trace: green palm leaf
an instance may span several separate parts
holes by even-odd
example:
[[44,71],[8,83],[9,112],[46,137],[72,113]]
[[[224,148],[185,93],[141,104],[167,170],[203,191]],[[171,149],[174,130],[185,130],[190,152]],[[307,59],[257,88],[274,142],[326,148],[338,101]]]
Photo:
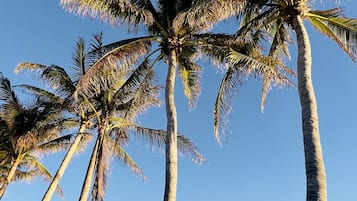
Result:
[[341,15],[341,9],[336,8],[336,9],[327,10],[323,11],[311,11],[306,14],[307,18],[312,25],[320,32],[327,36],[337,43],[344,52],[354,61],[356,60],[357,52],[357,19],[348,18]]

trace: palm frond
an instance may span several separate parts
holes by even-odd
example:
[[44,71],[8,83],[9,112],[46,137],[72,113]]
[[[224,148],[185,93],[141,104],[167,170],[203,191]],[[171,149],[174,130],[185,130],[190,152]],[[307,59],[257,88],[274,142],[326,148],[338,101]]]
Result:
[[213,112],[214,116],[214,136],[218,143],[221,144],[221,140],[222,136],[225,138],[226,130],[229,130],[230,125],[228,120],[229,116],[232,112],[232,105],[233,99],[237,94],[239,89],[247,78],[245,75],[238,70],[234,68],[228,68],[220,84],[215,103]]
[[[36,168],[35,173],[42,178],[47,182],[49,183],[51,182],[53,177],[52,176],[48,169],[36,158],[31,156],[27,156],[26,159],[26,161],[28,161],[33,164]],[[64,196],[64,195],[60,187],[58,185],[56,188],[56,192],[57,192],[59,196],[63,198]]]
[[221,144],[220,133],[221,131],[224,136],[226,128],[229,128],[229,121],[227,120],[232,111],[232,105],[233,97],[237,95],[239,86],[240,88],[245,80],[250,77],[263,78],[263,83],[261,103],[261,108],[263,112],[266,99],[266,94],[270,88],[272,81],[275,85],[282,86],[295,86],[293,82],[287,77],[296,75],[291,69],[288,70],[286,66],[279,60],[269,57],[265,57],[261,55],[252,55],[255,57],[252,57],[231,49],[231,51],[227,59],[231,65],[225,74],[221,82],[214,108],[214,131],[216,140]]
[[[147,142],[152,148],[156,148],[163,149],[165,146],[166,135],[166,131],[157,129],[154,129],[142,127],[138,125],[133,125],[130,127],[134,130],[133,134],[141,138]],[[197,163],[201,163],[205,161],[206,160],[203,155],[199,152],[198,148],[193,144],[191,140],[187,138],[182,134],[178,133],[177,139],[178,145],[178,150],[181,155],[189,155],[193,161]]]
[[[113,74],[117,69],[121,68],[122,70],[126,69],[130,69],[132,65],[138,61],[140,57],[147,53],[150,46],[150,42],[149,41],[153,38],[144,37],[139,38],[131,39],[121,41],[104,46],[104,55],[100,58],[92,65],[88,71],[77,84],[77,88],[76,95],[82,95],[90,97],[97,95],[101,92],[101,88],[108,88],[108,81],[116,78],[113,78]],[[91,52],[88,54],[95,54],[95,52]]]
[[235,37],[240,38],[244,38],[248,33],[253,31],[254,32],[258,30],[260,30],[276,20],[278,18],[279,14],[279,9],[276,7],[271,7],[270,9],[264,10],[256,16],[251,19],[247,22],[241,27],[239,29],[235,34]]
[[87,61],[85,50],[85,43],[83,38],[79,38],[77,42],[76,43],[75,51],[73,55],[73,65],[72,70],[73,68],[74,73],[72,77],[73,83],[77,83],[80,78],[86,73],[87,69]]
[[213,28],[213,26],[218,22],[229,18],[237,15],[241,12],[244,5],[245,1],[239,0],[226,0],[222,1],[212,0],[198,0],[188,9],[183,12],[179,13],[175,18],[173,22],[173,28],[176,34],[185,27],[187,26],[189,30],[190,30],[194,33],[205,32]]
[[196,63],[190,60],[185,58],[179,57],[179,74],[182,80],[184,91],[185,96],[188,98],[190,107],[192,109],[195,107],[201,91],[200,78],[201,80],[201,67]]
[[144,7],[140,7],[127,0],[61,0],[60,3],[65,9],[71,12],[83,17],[88,16],[99,19],[103,21],[108,21],[112,24],[118,24],[127,25],[131,28],[135,29],[141,24],[146,25],[151,25],[154,20],[151,12]]
[[278,19],[274,26],[274,33],[272,33],[272,40],[269,51],[269,56],[272,56],[278,58],[286,57],[290,58],[290,55],[288,45],[292,43],[293,43],[292,39],[288,30],[283,21],[279,20]]
[[73,140],[73,134],[68,134],[51,140],[47,142],[43,143],[36,148],[36,151],[43,154],[55,153],[66,149],[70,146]]
[[146,178],[143,172],[132,158],[124,149],[121,145],[122,144],[117,144],[115,141],[111,140],[109,140],[108,146],[109,144],[111,148],[112,146],[112,151],[113,155],[119,162],[123,163],[132,171],[138,176],[143,179],[145,180]]
[[159,107],[161,103],[160,99],[158,98],[159,96],[159,92],[161,88],[153,83],[155,76],[154,78],[154,73],[153,71],[149,69],[149,70],[141,82],[137,88],[133,92],[130,106],[124,109],[125,114],[124,117],[129,120],[135,120],[135,119],[138,115],[142,114],[152,107]]
[[6,121],[7,128],[11,130],[15,128],[15,123],[16,125],[15,119],[19,114],[23,112],[23,108],[18,99],[15,93],[12,88],[10,81],[1,74],[0,75],[0,117],[5,123]]
[[13,87],[18,87],[23,89],[27,91],[31,94],[35,94],[38,100],[38,102],[49,102],[56,103],[60,104],[64,102],[64,99],[49,91],[33,86],[25,84],[20,84],[22,85],[17,85]]
[[40,78],[46,81],[46,83],[60,95],[66,96],[66,97],[72,94],[74,90],[75,90],[74,85],[70,77],[67,73],[62,67],[54,65],[48,66],[43,65],[41,64],[26,62],[23,63],[21,63],[16,67],[15,72],[18,72],[26,70],[31,71],[38,71],[40,75],[39,79]]
[[340,14],[341,10],[336,8],[336,9],[327,10],[323,11],[311,11],[306,14],[307,18],[312,25],[316,29],[323,34],[330,38],[337,43],[344,52],[355,62],[357,55],[357,19],[349,18],[345,17]]

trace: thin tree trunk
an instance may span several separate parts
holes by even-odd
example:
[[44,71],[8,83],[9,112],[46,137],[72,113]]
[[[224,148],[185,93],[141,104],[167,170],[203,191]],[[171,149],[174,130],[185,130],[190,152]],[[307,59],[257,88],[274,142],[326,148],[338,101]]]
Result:
[[90,188],[92,181],[93,176],[96,162],[97,154],[100,143],[100,138],[98,135],[98,139],[97,137],[96,142],[92,152],[90,161],[86,174],[84,182],[82,188],[81,194],[79,200],[80,201],[87,201]]
[[1,200],[4,194],[9,183],[10,183],[14,176],[16,172],[17,168],[19,165],[22,159],[22,154],[18,154],[17,158],[16,159],[12,165],[5,181],[3,182],[5,183],[1,186],[0,193],[0,200]]
[[66,154],[51,183],[47,191],[44,196],[43,195],[42,201],[50,201],[53,195],[53,194],[57,187],[59,182],[61,179],[65,171],[71,160],[77,149],[79,144],[83,137],[83,134],[86,130],[86,124],[84,123],[82,123],[78,133],[74,141],[70,147]]
[[177,119],[176,108],[174,100],[174,90],[176,71],[176,54],[175,50],[170,50],[169,57],[169,63],[167,77],[166,81],[165,96],[166,107],[167,123],[166,149],[166,167],[165,188],[164,201],[176,201],[177,181],[177,123]]
[[311,51],[309,38],[300,16],[295,16],[293,19],[293,28],[296,34],[298,45],[298,60],[297,64],[298,72],[298,87],[300,99],[300,103],[302,108],[302,126],[305,154],[305,165],[307,181],[307,201],[327,201],[326,179],[319,133],[318,122],[317,105],[314,92],[311,75]]

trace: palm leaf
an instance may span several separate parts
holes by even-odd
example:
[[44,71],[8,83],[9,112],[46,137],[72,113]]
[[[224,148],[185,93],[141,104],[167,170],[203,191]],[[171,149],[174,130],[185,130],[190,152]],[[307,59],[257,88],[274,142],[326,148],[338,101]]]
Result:
[[[150,44],[149,44],[148,40],[152,38],[144,37],[121,41],[104,46],[104,55],[100,58],[92,65],[88,71],[77,84],[77,88],[76,95],[82,95],[90,97],[96,94],[100,93],[102,87],[104,88],[108,88],[108,80],[117,79],[113,77],[113,73],[119,68],[123,69],[128,69],[135,63],[136,63],[141,56],[147,53]],[[95,54],[94,51],[88,54]]]
[[147,25],[151,25],[154,20],[151,12],[143,7],[134,4],[130,1],[126,0],[61,0],[60,3],[67,10],[80,16],[88,16],[92,17],[97,18],[103,21],[108,21],[112,24],[118,24],[127,25],[131,28],[136,29],[140,24]]
[[348,18],[343,16],[340,14],[341,10],[337,8],[329,10],[321,11],[311,11],[306,14],[307,18],[312,25],[320,32],[327,36],[337,43],[344,52],[355,62],[357,54],[357,19]]
[[83,38],[79,38],[77,42],[76,41],[76,46],[75,51],[73,55],[73,65],[72,69],[74,72],[73,76],[72,77],[73,83],[77,83],[80,78],[86,73],[87,69],[87,60],[85,52],[85,43]]
[[40,78],[46,81],[46,83],[60,95],[62,95],[66,97],[72,94],[74,90],[75,90],[74,85],[70,77],[67,73],[62,67],[54,65],[48,66],[43,65],[41,64],[26,62],[18,64],[18,65],[15,70],[17,73],[24,70],[35,71],[39,71],[40,75]]
[[183,12],[177,14],[173,22],[173,30],[177,33],[185,27],[187,27],[192,33],[204,32],[213,28],[213,26],[218,22],[229,18],[238,15],[242,9],[245,1],[237,0],[226,0],[222,1],[212,0],[198,0],[188,9]]
[[189,59],[179,57],[179,74],[182,80],[184,91],[185,96],[188,98],[190,107],[191,109],[195,107],[201,91],[200,78],[201,80],[201,68],[197,63],[193,62]]
[[[166,133],[166,131],[162,130],[147,128],[136,125],[133,125],[130,127],[134,130],[133,134],[139,137],[148,142],[148,145],[152,146],[152,148],[156,148],[155,147],[160,149],[165,147]],[[187,138],[182,134],[178,133],[177,139],[178,147],[178,151],[183,155],[190,155],[192,160],[193,161],[197,163],[201,163],[205,161],[205,160],[204,156],[200,153],[197,147],[193,144],[191,140]]]
[[114,157],[119,160],[119,162],[123,163],[132,171],[138,176],[143,179],[145,180],[146,178],[144,175],[143,171],[140,169],[136,163],[130,156],[123,148],[121,145],[122,144],[117,144],[116,141],[109,139],[108,142],[109,147],[113,148],[112,149],[111,151],[112,151]]
[[38,99],[39,99],[38,102],[49,102],[61,104],[65,100],[55,94],[50,92],[50,91],[45,90],[37,87],[25,84],[20,84],[22,85],[17,85],[14,87],[18,87],[23,89],[33,94],[35,94]]
[[[26,156],[26,161],[28,161],[32,163],[36,168],[36,175],[40,176],[42,178],[47,182],[51,182],[53,177],[52,176],[48,169],[36,158],[31,156]],[[60,187],[58,185],[56,188],[56,192],[57,192],[59,196],[63,198],[64,196],[62,191]]]

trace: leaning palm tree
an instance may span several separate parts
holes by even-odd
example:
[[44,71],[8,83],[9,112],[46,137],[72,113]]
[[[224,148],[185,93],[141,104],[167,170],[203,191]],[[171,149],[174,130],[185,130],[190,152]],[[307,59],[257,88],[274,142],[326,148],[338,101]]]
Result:
[[[97,0],[93,1],[79,0],[61,0],[61,4],[68,10],[79,15],[83,16],[87,15],[111,22],[113,25],[120,24],[127,25],[130,30],[137,30],[142,27],[149,35],[117,42],[109,45],[105,47],[105,55],[96,63],[91,67],[97,69],[92,75],[92,79],[96,77],[99,82],[101,79],[99,75],[103,68],[103,64],[110,60],[116,59],[121,61],[123,65],[130,65],[146,54],[144,61],[151,57],[156,57],[152,60],[162,60],[166,62],[168,66],[165,90],[165,98],[167,122],[166,145],[166,177],[164,199],[166,201],[172,201],[176,200],[177,179],[177,126],[176,109],[174,99],[174,91],[176,72],[178,71],[182,79],[185,93],[189,100],[190,106],[194,107],[200,92],[200,79],[201,68],[194,59],[199,57],[201,47],[213,46],[208,42],[216,38],[209,35],[200,35],[209,30],[218,22],[238,14],[244,5],[245,0],[226,0],[222,1],[212,0],[191,0],[187,1],[171,0],[160,0],[154,3],[146,0]],[[152,42],[156,42],[155,49],[151,50]],[[86,88],[85,83],[78,90]]]
[[[87,59],[85,55],[85,42],[81,37],[76,43],[76,48],[73,57],[73,74],[72,76],[67,73],[64,68],[54,65],[48,66],[40,64],[27,62],[21,63],[16,67],[15,72],[25,71],[23,70],[32,71],[37,71],[40,75],[39,79],[44,81],[54,89],[55,93],[32,86],[28,85],[21,85],[21,87],[26,89],[33,93],[37,94],[43,97],[46,97],[52,101],[58,102],[61,109],[76,119],[73,123],[79,127],[77,134],[60,165],[50,185],[43,198],[44,201],[51,200],[53,194],[66,169],[75,153],[80,149],[81,143],[88,138],[87,131],[90,127],[92,116],[93,114],[87,111],[82,107],[80,102],[74,100],[73,97],[78,81],[87,71]],[[97,33],[94,37],[93,44],[100,42]]]
[[[1,140],[0,147],[0,166],[2,178],[1,177],[0,198],[3,196],[9,183],[16,180],[25,179],[30,179],[37,175],[49,180],[53,177],[51,175],[44,165],[40,162],[38,153],[44,154],[62,150],[70,143],[71,135],[61,136],[61,132],[69,127],[68,121],[63,117],[55,102],[49,102],[39,97],[34,105],[26,106],[22,105],[14,92],[9,80],[1,75],[0,78],[0,128],[0,136]],[[61,190],[57,187],[58,192],[61,194]]]
[[286,42],[288,41],[288,30],[289,26],[295,33],[298,47],[297,67],[298,89],[302,111],[302,126],[305,154],[305,164],[307,183],[307,201],[323,201],[327,200],[326,179],[319,133],[317,107],[313,87],[311,75],[311,69],[312,65],[311,58],[311,49],[308,35],[303,20],[307,20],[316,29],[321,33],[336,42],[343,51],[355,62],[357,54],[357,19],[350,18],[343,16],[341,8],[335,8],[327,10],[312,10],[312,0],[298,0],[294,1],[288,0],[263,0],[261,1],[250,1],[249,11],[247,15],[251,19],[238,31],[237,35],[243,35],[253,30],[267,29],[274,30],[275,37],[272,42],[272,49],[276,50],[278,46],[282,50],[287,50]]

